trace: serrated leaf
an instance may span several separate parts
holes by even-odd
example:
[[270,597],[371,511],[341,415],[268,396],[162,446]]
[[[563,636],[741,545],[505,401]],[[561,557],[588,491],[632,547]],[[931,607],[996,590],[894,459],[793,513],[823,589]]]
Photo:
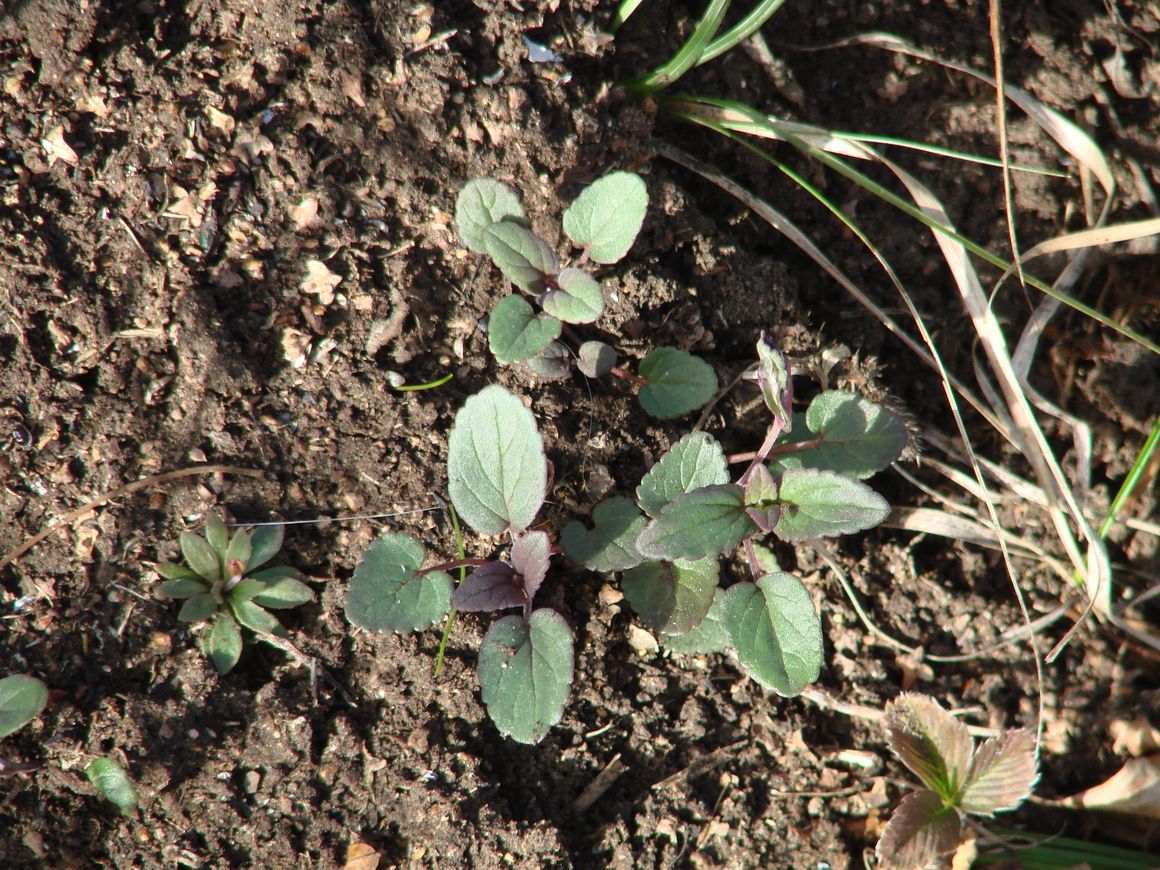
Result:
[[884,718],[888,745],[902,763],[947,804],[954,803],[967,779],[971,764],[973,741],[966,726],[956,719],[932,698],[916,693],[903,693],[886,705]]
[[781,539],[789,542],[847,534],[871,528],[882,522],[890,512],[889,504],[877,493],[864,483],[834,472],[811,469],[788,469],[781,475],[778,487],[778,501],[782,510],[773,532]]
[[1034,733],[1023,729],[1014,729],[984,741],[975,751],[965,785],[959,798],[958,806],[967,813],[990,815],[999,811],[1015,809],[1030,795],[1038,776]]
[[561,321],[548,315],[537,314],[529,303],[518,295],[510,295],[501,300],[492,311],[489,321],[488,335],[489,347],[499,362],[509,363],[527,360],[544,350],[560,335],[562,327]]
[[16,674],[0,679],[0,738],[8,736],[26,725],[40,715],[47,703],[48,694],[45,684],[37,678],[23,674]]
[[229,543],[229,533],[222,518],[214,513],[206,517],[205,540],[220,556],[224,561]]
[[422,545],[408,534],[387,531],[370,545],[354,572],[345,607],[346,618],[355,626],[372,631],[417,631],[427,628],[442,618],[450,608],[453,585],[452,577],[441,571],[419,574],[426,554]]
[[808,592],[799,579],[787,572],[766,574],[755,583],[739,583],[727,589],[722,606],[723,619],[739,661],[749,676],[781,695],[790,696],[798,694],[819,676],[823,652],[821,626]]
[[205,582],[200,579],[193,579],[184,578],[165,581],[158,586],[156,592],[159,596],[172,599],[185,599],[201,594],[206,594],[210,591]]
[[622,587],[626,598],[646,625],[664,635],[683,635],[695,629],[705,617],[712,605],[719,578],[719,564],[717,558],[707,558],[693,561],[679,560],[672,562],[647,562],[624,573],[622,580]]
[[278,619],[252,600],[238,600],[230,599],[229,604],[230,610],[239,624],[260,635],[265,634],[270,634],[278,636],[286,636],[287,632]]
[[588,247],[590,259],[600,263],[613,263],[619,260],[628,252],[640,230],[647,209],[648,195],[643,179],[633,173],[614,172],[589,185],[565,212],[563,222],[565,232],[579,246]]
[[203,537],[191,532],[183,532],[179,538],[182,554],[190,568],[198,575],[211,582],[222,579],[222,561],[218,552]]
[[672,419],[699,409],[712,399],[718,387],[717,376],[711,366],[703,360],[677,348],[661,347],[650,351],[640,363],[638,374],[649,382],[640,389],[638,398],[645,411],[658,419]]
[[210,618],[216,613],[220,604],[214,595],[207,593],[199,593],[188,598],[179,611],[178,620],[184,622],[199,622]]
[[489,226],[500,221],[511,221],[522,224],[526,222],[526,216],[517,194],[506,185],[492,178],[482,178],[469,181],[460,192],[456,199],[455,219],[459,234],[464,243],[470,250],[481,253],[486,252],[483,235]]
[[253,596],[252,600],[262,607],[274,609],[286,609],[296,607],[314,600],[315,596],[313,590],[304,583],[294,577],[284,576],[279,578],[263,581],[266,587]]
[[96,758],[86,768],[86,777],[99,792],[125,815],[131,815],[138,805],[138,798],[132,782],[122,767],[111,758]]
[[713,601],[706,615],[696,627],[690,631],[679,635],[661,635],[658,639],[663,646],[672,652],[685,655],[709,654],[723,651],[729,647],[730,639],[724,626],[721,610],[725,590],[719,587],[715,591]]
[[526,292],[539,295],[547,289],[547,277],[556,275],[560,270],[559,260],[549,244],[527,228],[513,222],[503,221],[489,226],[483,233],[483,241],[487,252],[500,271],[515,285]]
[[567,556],[590,570],[605,573],[625,570],[640,564],[642,557],[636,549],[636,541],[648,522],[628,498],[614,497],[601,502],[592,512],[593,528],[589,530],[580,522],[570,522],[561,532],[561,544]]
[[745,512],[743,490],[739,486],[727,484],[699,488],[680,497],[663,508],[637,539],[636,548],[646,558],[669,560],[681,558],[696,559],[729,551],[757,531],[757,527]]
[[502,618],[492,625],[483,640],[480,650],[478,669],[482,697],[490,717],[501,733],[521,743],[535,744],[562,718],[573,676],[573,634],[563,618],[551,609],[540,609],[533,612],[526,623],[521,616],[513,615]]
[[679,496],[702,487],[729,483],[728,467],[723,449],[716,439],[704,432],[693,432],[682,437],[645,475],[636,491],[637,500],[643,510],[651,517],[656,517],[661,510]]
[[253,528],[251,532],[251,554],[247,566],[247,571],[251,573],[266,563],[276,555],[282,547],[284,539],[284,525],[261,525]]
[[609,373],[616,365],[617,360],[615,350],[604,342],[596,341],[587,341],[582,344],[578,351],[577,366],[584,375],[590,378],[599,378]]
[[[810,467],[833,471],[861,479],[868,478],[898,459],[908,440],[907,428],[897,415],[859,396],[843,391],[826,391],[814,398],[805,415],[805,427],[795,429],[793,436],[774,449],[769,468],[775,476],[788,468]],[[804,442],[813,446],[780,455],[779,451],[789,449],[793,444]]]
[[598,281],[582,270],[574,268],[564,268],[556,277],[556,287],[548,289],[540,301],[543,310],[565,322],[578,324],[594,322],[604,310],[604,298],[602,289]]
[[884,870],[922,870],[939,857],[953,852],[960,844],[961,822],[956,810],[945,806],[937,793],[926,789],[919,789],[903,798],[885,828],[876,848],[876,854]]
[[561,342],[553,341],[541,351],[525,361],[525,365],[542,378],[549,380],[559,380],[568,376],[571,371],[571,357],[569,351]]
[[511,551],[511,564],[523,578],[523,588],[528,602],[532,602],[546,575],[549,568],[551,554],[551,541],[544,531],[530,531],[521,535],[514,541]]
[[482,534],[497,534],[506,530],[521,531],[531,524],[544,500],[547,482],[547,463],[534,417],[520,399],[494,384],[468,399],[456,416],[448,441],[448,472],[450,497],[461,518],[473,529]]
[[205,637],[203,650],[220,675],[227,673],[236,665],[242,653],[243,645],[241,633],[237,624],[231,614],[219,613],[212,627]]
[[456,587],[451,599],[452,607],[461,612],[488,612],[525,606],[528,600],[522,584],[516,579],[516,571],[512,566],[504,562],[492,561],[479,566]]

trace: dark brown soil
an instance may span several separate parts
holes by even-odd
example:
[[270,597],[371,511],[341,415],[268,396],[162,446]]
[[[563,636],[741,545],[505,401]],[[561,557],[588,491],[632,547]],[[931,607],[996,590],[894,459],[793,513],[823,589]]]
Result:
[[[0,780],[0,864],[6,867],[337,867],[357,841],[380,854],[380,867],[861,867],[905,781],[873,723],[764,692],[725,657],[685,658],[635,650],[615,579],[558,566],[543,593],[577,631],[576,686],[562,722],[535,748],[504,741],[484,714],[473,670],[481,624],[459,620],[441,678],[431,673],[439,632],[400,636],[353,632],[341,612],[352,570],[382,521],[291,525],[282,558],[316,578],[319,602],[288,613],[293,643],[317,668],[261,643],[248,644],[240,666],[219,679],[171,604],[155,598],[148,561],[173,557],[177,535],[217,509],[239,522],[405,512],[391,522],[450,558],[454,539],[439,506],[450,420],[467,396],[496,381],[530,398],[556,470],[547,527],[555,531],[610,490],[627,491],[690,423],[649,420],[621,383],[538,382],[491,359],[480,321],[504,290],[499,274],[459,246],[450,212],[465,180],[491,174],[521,190],[536,228],[555,242],[560,212],[585,183],[616,167],[643,174],[652,200],[642,237],[604,283],[617,294],[595,330],[631,360],[660,343],[695,349],[729,379],[748,364],[759,331],[770,328],[797,359],[844,342],[856,356],[834,369],[836,383],[891,402],[918,422],[952,430],[937,379],[803,256],[723,194],[653,153],[655,139],[678,143],[793,215],[837,262],[892,309],[900,306],[866,250],[782,176],[725,140],[681,126],[605,84],[663,61],[698,14],[697,7],[647,2],[614,43],[600,36],[611,11],[583,2],[397,4],[380,0],[66,2],[0,2],[0,518],[0,554],[92,499],[137,479],[207,462],[259,471],[184,477],[115,499],[53,535],[0,574],[0,673],[31,672],[53,690],[48,710],[2,746],[5,757],[42,762],[37,773]],[[890,30],[957,61],[990,68],[985,2],[885,3],[787,3],[768,28],[775,76],[738,50],[698,70],[686,86],[812,121],[995,154],[992,92],[955,74],[868,48],[798,51],[861,31]],[[1145,188],[1160,181],[1160,21],[1148,3],[1069,2],[1006,5],[1006,77],[1091,131],[1114,159],[1123,189],[1115,220],[1149,217]],[[882,529],[840,542],[842,564],[875,621],[897,638],[942,655],[983,648],[1022,619],[1000,560],[962,543]],[[830,571],[808,547],[777,553],[815,592],[828,639],[820,689],[840,700],[879,708],[904,687],[926,692],[992,726],[1035,725],[1037,688],[1026,644],[959,664],[913,664],[864,629]],[[1052,798],[1094,784],[1116,769],[1108,724],[1158,710],[1157,659],[1117,631],[1089,624],[1045,675],[1047,728],[1040,793]],[[1077,316],[1060,316],[1043,357],[1042,389],[1094,427],[1096,500],[1114,495],[1160,408],[1158,359]],[[936,248],[910,220],[778,150],[857,215],[912,289],[952,367],[970,377],[971,334]],[[1080,285],[1085,300],[1151,336],[1160,334],[1153,248],[1106,254]],[[964,233],[997,251],[1008,246],[999,175],[950,162],[905,157],[934,181]],[[1016,186],[1020,233],[1026,244],[1082,226],[1076,179],[1039,178]],[[141,808],[124,819],[89,786],[82,770],[98,754],[119,758],[140,788]],[[761,425],[739,393],[707,422],[730,450],[754,449]],[[1118,530],[1112,557],[1146,575],[1160,568],[1156,538]],[[1055,168],[1060,156],[1032,125],[1012,115],[1015,158]],[[1049,572],[1022,565],[1031,609],[1048,612],[1065,592]],[[1086,820],[1026,809],[1009,822],[1086,835]],[[589,809],[576,809],[579,794],[616,757],[626,769]],[[889,472],[874,482],[897,505],[927,504],[926,497]],[[334,299],[301,286],[312,259],[340,278]],[[978,447],[1023,474],[1027,468],[980,425]],[[429,392],[392,392],[390,372],[418,384],[452,372],[453,381]],[[565,63],[530,64],[524,36],[552,45]],[[999,308],[1021,323],[1026,304],[1011,284]],[[1045,534],[1045,518],[1029,510],[1018,532]],[[1154,486],[1132,505],[1134,517],[1155,511]],[[867,769],[843,763],[850,748],[876,757]],[[1117,597],[1146,582],[1125,571]]]

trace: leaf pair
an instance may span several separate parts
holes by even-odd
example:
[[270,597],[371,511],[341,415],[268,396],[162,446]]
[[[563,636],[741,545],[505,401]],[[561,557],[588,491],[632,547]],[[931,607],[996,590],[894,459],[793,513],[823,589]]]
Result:
[[940,856],[953,852],[961,842],[961,813],[984,815],[1014,809],[1030,794],[1038,776],[1034,733],[1021,729],[1007,731],[976,748],[967,728],[930,697],[906,692],[888,704],[885,713],[888,745],[908,769],[926,786],[904,797],[878,842],[877,853],[882,865],[897,870],[918,870]]

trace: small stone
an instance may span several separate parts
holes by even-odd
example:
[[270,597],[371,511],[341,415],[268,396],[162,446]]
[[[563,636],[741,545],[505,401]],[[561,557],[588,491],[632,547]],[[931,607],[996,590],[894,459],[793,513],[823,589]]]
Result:
[[244,775],[243,782],[244,789],[247,794],[255,794],[259,789],[261,781],[261,774],[256,770],[250,770]]

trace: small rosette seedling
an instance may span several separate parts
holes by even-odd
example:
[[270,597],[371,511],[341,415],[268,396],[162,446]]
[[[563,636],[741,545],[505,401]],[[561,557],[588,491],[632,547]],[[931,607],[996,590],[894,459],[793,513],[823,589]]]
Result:
[[[357,569],[347,597],[346,614],[352,624],[372,631],[418,631],[436,624],[451,611],[484,613],[518,609],[520,613],[503,616],[489,627],[480,646],[478,669],[482,698],[489,716],[502,734],[524,743],[538,743],[563,714],[573,675],[573,634],[562,616],[550,608],[534,608],[534,599],[549,570],[552,549],[547,533],[529,529],[545,500],[549,469],[534,417],[519,398],[495,385],[469,398],[457,414],[448,441],[449,495],[458,515],[476,532],[487,535],[508,534],[512,543],[507,560],[472,559],[426,567],[423,545],[405,533],[388,532],[374,542]],[[456,589],[448,570],[469,566],[475,568]]]
[[891,870],[919,870],[937,859],[956,851],[962,839],[963,815],[988,815],[1017,808],[1030,794],[1038,777],[1035,734],[1023,729],[1005,731],[976,747],[967,727],[929,696],[906,692],[888,704],[885,713],[887,743],[896,756],[925,785],[903,798],[884,830],[876,849],[880,865]]
[[306,578],[295,569],[285,566],[262,568],[282,547],[284,530],[281,525],[261,526],[253,530],[239,529],[230,535],[221,517],[212,515],[207,518],[205,537],[189,532],[182,533],[179,540],[184,563],[158,563],[153,566],[164,581],[156,591],[161,597],[184,600],[177,619],[191,623],[210,622],[209,628],[202,636],[202,649],[221,675],[235,667],[241,655],[243,644],[240,626],[260,635],[285,635],[285,629],[269,609],[289,609],[314,600],[314,593],[305,583]]
[[[773,416],[765,438],[744,473],[732,481],[723,448],[713,437],[701,431],[684,436],[647,472],[636,491],[636,504],[621,496],[604,501],[593,510],[591,530],[578,522],[565,527],[560,540],[568,556],[593,571],[622,572],[623,592],[639,616],[672,649],[707,652],[732,648],[745,671],[763,685],[783,695],[795,695],[818,676],[822,658],[822,626],[807,590],[798,578],[780,570],[757,540],[768,534],[788,543],[853,533],[879,524],[890,510],[886,501],[861,481],[898,458],[908,437],[899,418],[856,396],[828,391],[815,398],[801,421],[792,420],[790,369],[784,357],[763,335],[753,375]],[[754,580],[719,589],[719,557],[742,547]],[[794,440],[778,446],[782,434],[792,434]]]

